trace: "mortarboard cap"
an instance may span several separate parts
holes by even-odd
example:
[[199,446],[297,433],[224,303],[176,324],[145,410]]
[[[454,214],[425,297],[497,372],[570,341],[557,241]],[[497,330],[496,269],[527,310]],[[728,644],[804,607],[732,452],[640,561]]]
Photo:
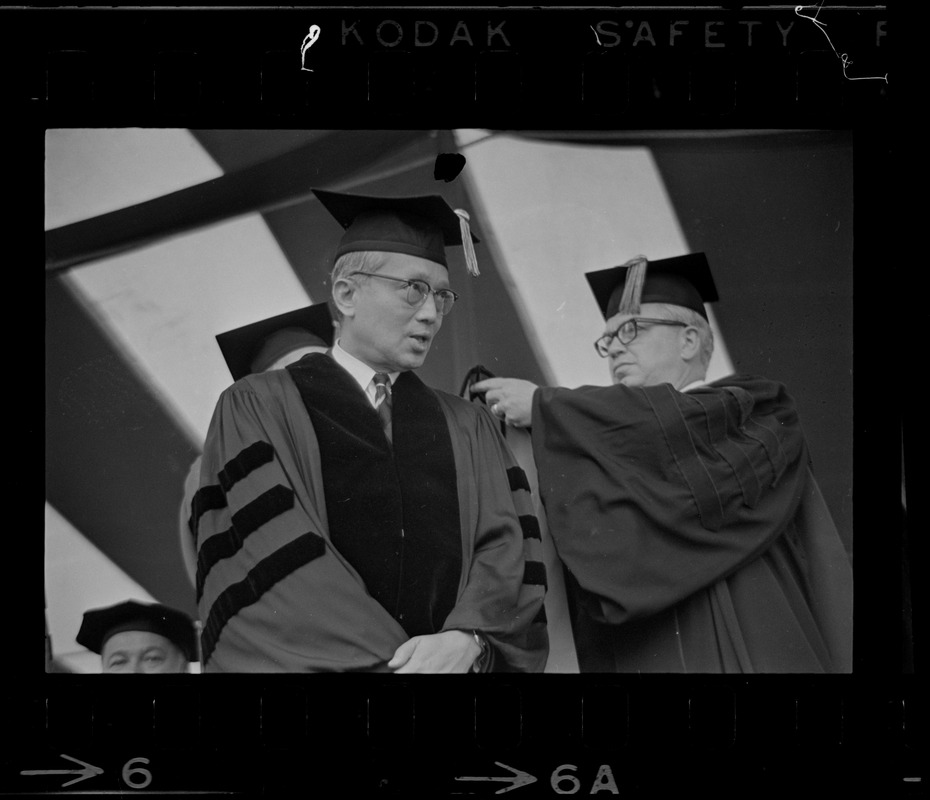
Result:
[[693,310],[707,318],[707,313],[703,303],[718,301],[718,295],[705,253],[694,253],[661,260],[651,261],[639,256],[622,265],[598,271],[586,273],[586,278],[606,320],[620,312],[631,314],[639,313],[640,303],[667,303],[682,306]]
[[189,661],[198,661],[194,621],[184,613],[160,604],[148,604],[129,600],[112,606],[89,610],[84,615],[76,640],[79,644],[96,653],[101,654],[106,641],[115,634],[127,631],[146,631],[159,634],[170,640],[182,650]]
[[334,333],[332,317],[327,303],[323,302],[271,317],[215,336],[234,381],[247,375],[263,371],[285,354],[301,347],[317,345],[328,347],[332,346]]
[[350,252],[365,251],[395,252],[424,258],[447,267],[445,247],[463,245],[468,269],[471,274],[479,275],[473,245],[479,241],[470,231],[468,213],[460,209],[454,209],[439,195],[399,197],[373,197],[318,190],[312,190],[322,204],[345,230],[337,249],[335,258]]

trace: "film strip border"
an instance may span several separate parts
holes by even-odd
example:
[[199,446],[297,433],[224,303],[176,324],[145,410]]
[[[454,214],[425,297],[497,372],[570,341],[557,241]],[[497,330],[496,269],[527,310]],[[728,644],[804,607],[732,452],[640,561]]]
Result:
[[[663,796],[663,790],[708,785],[746,789],[796,785],[805,770],[804,788],[878,787],[893,791],[919,786],[922,707],[915,688],[851,690],[854,681],[808,679],[740,681],[701,680],[677,681],[662,677],[577,683],[553,690],[551,679],[496,682],[479,678],[465,687],[437,681],[355,681],[329,677],[225,680],[217,679],[122,681],[118,691],[102,692],[91,682],[80,692],[51,687],[44,697],[8,697],[5,707],[17,741],[3,752],[5,785],[31,791],[40,788],[29,764],[61,769],[60,755],[92,766],[104,773],[84,786],[87,790],[142,788],[143,771],[158,779],[157,788],[204,792],[273,792],[286,786],[337,785],[345,790],[458,794],[486,793],[507,787],[506,780],[536,782],[535,795],[621,793],[647,787],[649,796]],[[59,772],[42,789],[62,782]]]
[[399,120],[461,126],[463,114],[494,112],[496,126],[532,127],[570,118],[574,127],[624,124],[635,127],[677,125],[728,126],[760,122],[783,127],[862,122],[885,110],[889,101],[889,24],[884,6],[823,8],[799,6],[747,7],[728,8],[520,9],[121,9],[32,9],[3,11],[4,22],[17,34],[6,56],[16,59],[8,91],[17,99],[43,108],[52,123],[136,124],[225,125],[246,117],[254,124],[320,125],[320,116],[337,115],[343,125]]

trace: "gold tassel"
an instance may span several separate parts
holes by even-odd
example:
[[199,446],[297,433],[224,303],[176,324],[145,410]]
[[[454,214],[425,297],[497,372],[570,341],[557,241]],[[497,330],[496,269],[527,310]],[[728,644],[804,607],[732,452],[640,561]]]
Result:
[[467,270],[470,274],[476,277],[480,274],[478,269],[476,256],[472,240],[469,223],[470,217],[468,213],[462,209],[454,209],[460,220],[460,229]]
[[639,255],[628,261],[623,265],[628,268],[622,296],[616,313],[630,315],[634,315],[640,312],[641,299],[648,261],[645,256]]

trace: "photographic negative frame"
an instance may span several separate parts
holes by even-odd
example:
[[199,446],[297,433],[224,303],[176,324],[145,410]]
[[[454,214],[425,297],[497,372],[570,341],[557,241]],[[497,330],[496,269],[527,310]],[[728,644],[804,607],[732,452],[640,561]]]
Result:
[[[9,134],[25,165],[15,237],[47,266],[38,318],[45,318],[43,373],[46,405],[34,427],[46,429],[47,494],[54,489],[63,433],[55,432],[57,402],[85,425],[85,441],[98,443],[116,418],[164,443],[155,426],[161,404],[135,405],[139,360],[113,361],[107,325],[62,293],[63,276],[136,248],[146,235],[144,218],[133,239],[85,246],[86,262],[59,260],[61,238],[36,233],[38,213],[48,214],[42,166],[59,131],[173,131],[194,137],[216,162],[238,132],[241,170],[328,139],[303,132],[382,132],[409,150],[398,131],[436,131],[451,138],[431,150],[420,171],[432,169],[436,152],[460,151],[467,163],[460,177],[436,186],[493,204],[475,174],[491,147],[638,149],[649,152],[684,244],[723,250],[719,263],[737,270],[759,243],[758,217],[733,218],[734,197],[707,189],[715,180],[733,188],[785,141],[803,191],[795,195],[788,161],[771,160],[768,185],[741,205],[772,203],[759,275],[779,264],[772,241],[794,249],[795,281],[818,246],[853,273],[819,288],[820,308],[792,300],[796,320],[771,312],[772,328],[752,327],[751,288],[739,286],[722,324],[727,347],[741,364],[765,359],[800,393],[816,466],[837,459],[831,511],[854,527],[856,595],[853,672],[841,676],[481,675],[470,681],[388,681],[379,676],[234,675],[209,681],[183,675],[110,685],[96,676],[49,674],[30,647],[8,686],[19,742],[4,756],[4,783],[25,794],[72,783],[76,790],[274,792],[300,787],[337,787],[363,794],[489,794],[505,789],[526,795],[660,792],[685,786],[878,786],[904,792],[920,784],[915,755],[922,715],[914,687],[921,638],[911,577],[920,562],[904,485],[914,475],[902,408],[870,380],[876,363],[898,376],[900,355],[860,325],[876,313],[873,296],[905,274],[894,249],[906,238],[892,185],[894,141],[887,8],[830,9],[827,5],[763,9],[700,7],[421,9],[3,9],[17,35],[13,100],[21,121]],[[542,314],[519,288],[527,278],[509,270],[489,280],[485,295],[498,295],[497,319],[513,336],[481,327],[462,352],[449,347],[447,374],[434,377],[452,391],[463,369],[490,356],[507,359],[495,342],[507,338],[514,364],[536,363],[531,379],[559,380]],[[244,201],[227,214],[276,213],[281,220],[295,204],[258,181],[251,191],[175,199],[197,222],[171,230],[176,238],[221,223],[220,201]],[[194,435],[173,418],[173,482],[159,502],[177,498]],[[486,256],[508,270],[509,232],[488,212]],[[23,642],[38,641],[40,599],[34,579],[24,589]],[[800,325],[816,322],[819,342],[836,335],[837,347],[813,359]],[[90,479],[101,456],[73,453],[72,473]],[[293,148],[278,142],[257,158],[268,131],[291,132]],[[294,271],[313,301],[323,272]],[[87,343],[96,334],[97,349],[68,361],[63,345]],[[293,242],[285,260],[320,260]],[[729,336],[741,319],[756,338]],[[558,207],[565,225],[590,222]],[[404,191],[395,174],[370,178]],[[29,557],[31,567],[46,563],[43,547]],[[716,755],[729,755],[726,768],[708,768]],[[823,399],[828,390],[847,395],[838,405]],[[284,250],[290,244],[282,226],[273,233]],[[305,751],[323,756],[307,767]],[[121,471],[104,462],[102,476]]]

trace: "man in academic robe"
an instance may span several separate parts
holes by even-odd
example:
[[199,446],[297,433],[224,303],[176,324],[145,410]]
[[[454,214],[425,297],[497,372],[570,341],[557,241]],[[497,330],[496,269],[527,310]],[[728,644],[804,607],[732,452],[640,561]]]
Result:
[[545,570],[536,552],[539,534],[525,477],[508,449],[492,415],[475,404],[425,386],[415,375],[457,296],[451,289],[444,247],[464,245],[467,265],[477,274],[466,213],[453,211],[441,197],[376,198],[317,191],[316,196],[343,227],[331,278],[331,303],[341,331],[329,354],[309,354],[287,368],[244,377],[221,394],[208,432],[192,522],[198,546],[197,593],[202,626],[203,672],[333,671],[443,673],[478,671],[542,671],[548,648],[544,616]]
[[[276,369],[280,369],[312,352],[327,352],[332,345],[334,337],[334,325],[327,301],[321,302],[245,325],[216,335],[216,340],[234,382],[250,374]],[[182,559],[192,588],[196,586],[197,558],[195,537],[192,522],[192,503],[200,484],[202,455],[198,455],[191,464],[185,478],[179,518],[179,541]]]
[[816,483],[794,401],[782,384],[754,375],[734,374],[709,383],[704,380],[714,343],[704,303],[719,299],[704,253],[651,262],[642,257],[586,276],[607,323],[594,345],[608,362],[613,386],[541,387],[520,379],[496,378],[473,384],[497,416],[514,425],[530,427],[542,501],[559,557],[566,567],[574,608],[574,633],[582,672],[833,673],[852,670],[852,578],[850,561]]
[[76,641],[91,651],[101,655],[101,671],[105,674],[157,674],[186,673],[190,671],[190,662],[198,660],[194,621],[181,611],[156,603],[142,603],[131,599],[114,605],[89,610],[84,613]]

